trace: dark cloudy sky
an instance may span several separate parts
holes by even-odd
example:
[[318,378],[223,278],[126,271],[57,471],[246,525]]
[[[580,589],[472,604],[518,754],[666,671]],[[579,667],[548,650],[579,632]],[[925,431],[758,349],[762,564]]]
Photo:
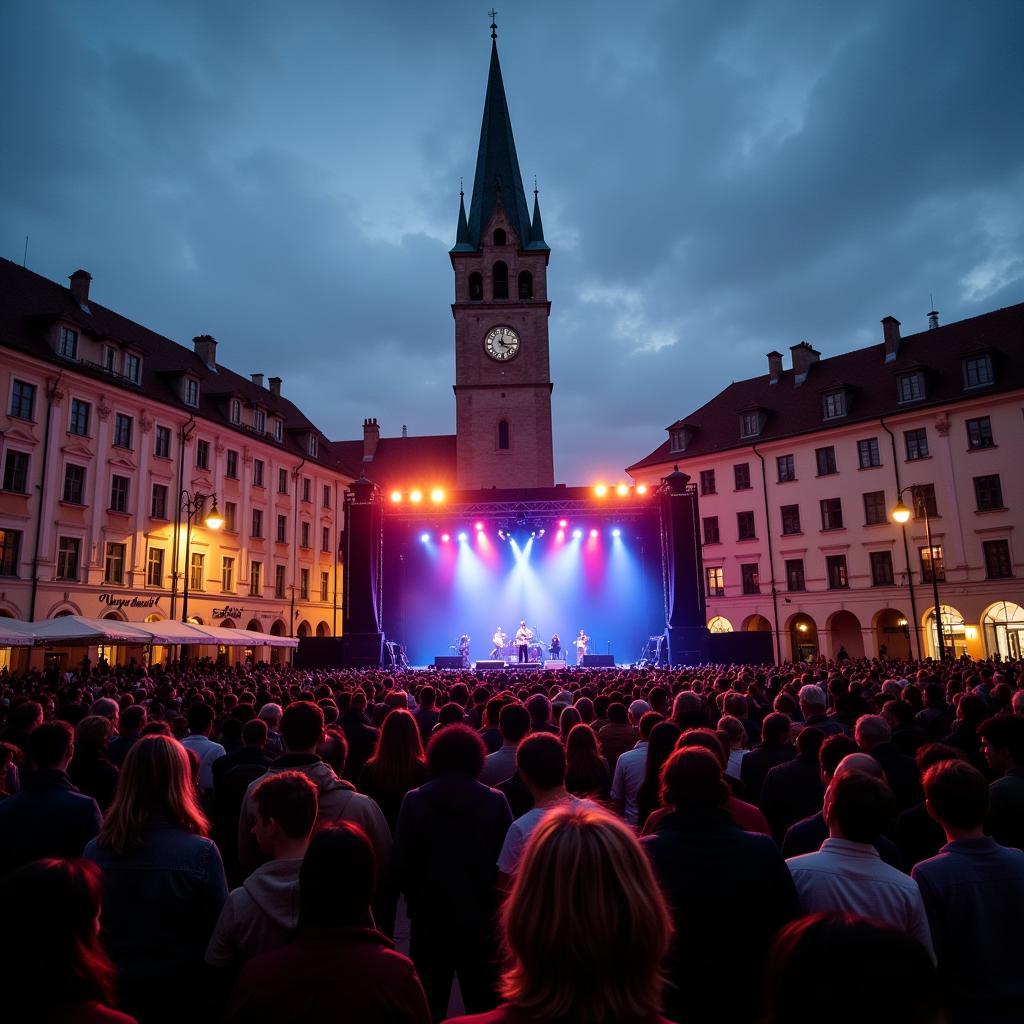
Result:
[[[1024,4],[1019,0],[601,2],[507,1],[499,6],[499,48],[524,181],[537,177],[551,259],[549,285],[557,479],[572,483],[613,476],[661,442],[664,428],[734,380],[766,372],[765,352],[807,339],[826,355],[880,339],[880,317],[898,316],[905,334],[925,328],[931,292],[944,323],[1024,300]],[[454,239],[460,174],[471,187],[489,54],[488,3],[228,0],[5,0],[0,11],[0,254],[20,262],[27,233],[30,268],[61,282],[79,265],[93,273],[93,298],[185,344],[198,332],[217,336],[221,361],[239,371],[281,375],[287,392],[330,437],[357,437],[364,416],[378,416],[384,435],[454,430],[452,278],[447,252]]]

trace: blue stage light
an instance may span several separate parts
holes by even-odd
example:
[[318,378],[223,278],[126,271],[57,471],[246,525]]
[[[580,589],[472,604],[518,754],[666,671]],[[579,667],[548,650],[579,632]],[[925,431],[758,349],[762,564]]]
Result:
[[467,540],[467,536],[466,532],[460,532],[458,535],[458,539],[460,542],[464,542]]
[[618,528],[614,528],[612,531],[612,536],[616,538],[621,537],[621,530]]
[[425,544],[429,543],[430,539],[430,534],[426,532],[423,532],[420,537],[421,542]]

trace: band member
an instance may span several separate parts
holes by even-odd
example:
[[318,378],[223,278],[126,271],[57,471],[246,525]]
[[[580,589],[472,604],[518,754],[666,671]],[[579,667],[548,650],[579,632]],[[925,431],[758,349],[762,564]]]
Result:
[[470,664],[470,659],[469,655],[470,649],[470,635],[462,634],[459,639],[458,650],[462,660],[463,668],[469,668]]
[[561,649],[560,638],[558,634],[553,634],[550,641],[549,650],[552,659],[560,659],[561,655]]
[[507,643],[507,636],[500,625],[496,630],[492,637],[493,648],[490,653],[490,657],[494,659],[502,656],[502,652]]
[[581,628],[577,637],[574,641],[577,651],[577,665],[581,664],[584,657],[586,656],[590,639],[585,633],[583,628]]
[[515,639],[518,649],[518,659],[519,663],[524,663],[529,660],[528,649],[529,640],[532,639],[533,634],[527,626],[525,620],[521,620],[520,625],[515,635]]

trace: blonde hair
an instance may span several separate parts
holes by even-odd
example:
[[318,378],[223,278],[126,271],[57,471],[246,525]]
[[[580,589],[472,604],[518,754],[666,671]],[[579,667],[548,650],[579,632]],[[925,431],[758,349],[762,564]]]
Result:
[[185,748],[174,738],[162,735],[148,735],[139,738],[129,749],[119,776],[115,794],[98,837],[98,843],[121,855],[129,848],[143,845],[143,830],[154,813],[166,815],[183,830],[206,837],[210,828],[197,799],[190,760]]
[[658,1016],[663,982],[661,966],[672,933],[671,920],[647,857],[632,832],[620,821],[602,810],[564,807],[548,812],[531,836],[502,915],[508,963],[501,982],[501,995],[539,1021],[569,1020],[597,1024],[642,1021]]

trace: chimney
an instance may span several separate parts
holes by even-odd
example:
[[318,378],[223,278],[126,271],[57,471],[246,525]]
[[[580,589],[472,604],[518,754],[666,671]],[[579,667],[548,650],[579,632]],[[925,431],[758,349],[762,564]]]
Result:
[[897,357],[901,339],[900,328],[900,321],[891,316],[887,316],[881,320],[883,328],[885,351],[885,362],[893,362]]
[[273,395],[280,398],[281,393],[282,377],[270,377],[268,381],[270,390]]
[[377,418],[371,418],[369,419],[364,419],[363,426],[363,461],[372,461],[379,442],[380,431]]
[[934,309],[928,313],[928,324],[929,330],[934,330],[939,328],[939,312]]
[[403,439],[408,437],[408,429],[407,425],[403,424],[402,429],[401,435]]
[[772,351],[767,354],[769,370],[769,382],[773,385],[778,383],[783,372],[783,355],[777,351]]
[[261,373],[251,373],[251,379],[252,383],[259,387],[263,388],[263,379],[264,375]]
[[216,355],[217,343],[214,337],[204,334],[193,338],[194,347],[194,351],[197,357],[211,370],[215,369],[216,363]]
[[791,348],[792,363],[794,374],[794,384],[798,385],[804,382],[812,365],[819,360],[820,354],[807,341],[803,341]]
[[70,289],[74,298],[79,305],[87,309],[91,277],[89,273],[82,269],[77,269],[70,277]]

